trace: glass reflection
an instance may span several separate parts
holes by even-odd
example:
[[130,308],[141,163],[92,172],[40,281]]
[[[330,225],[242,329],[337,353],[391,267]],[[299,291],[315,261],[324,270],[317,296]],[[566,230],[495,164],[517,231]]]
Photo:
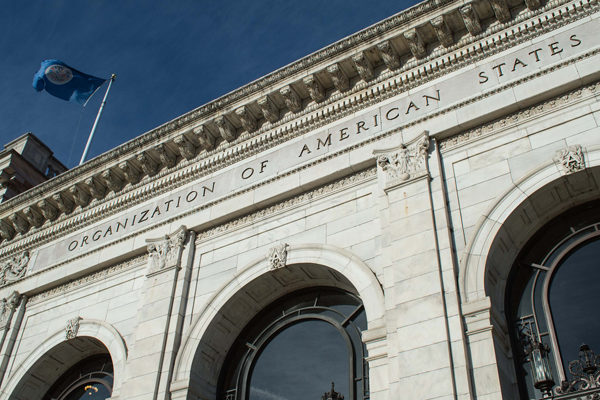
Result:
[[349,392],[350,376],[350,371],[348,346],[341,334],[334,326],[324,321],[316,320],[305,320],[288,327],[275,336],[263,350],[255,364],[251,375],[249,400],[293,400],[320,399],[323,393],[331,387],[331,381],[335,382],[336,391],[347,396]]
[[597,306],[600,301],[600,293],[597,282],[600,282],[600,268],[597,263],[600,258],[600,240],[596,239],[585,243],[574,250],[563,260],[554,275],[549,290],[548,299],[565,371],[568,371],[568,361],[577,358],[579,347],[582,343],[587,343],[592,349],[600,349],[600,311]]
[[67,395],[63,400],[105,400],[111,398],[111,392],[103,383],[99,382],[88,382],[83,384],[76,388]]

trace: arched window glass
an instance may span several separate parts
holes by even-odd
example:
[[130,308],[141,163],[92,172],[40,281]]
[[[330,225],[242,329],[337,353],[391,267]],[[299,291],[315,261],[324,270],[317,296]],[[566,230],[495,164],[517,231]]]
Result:
[[335,391],[343,395],[346,400],[364,400],[369,398],[365,349],[361,339],[361,333],[366,327],[366,318],[362,303],[352,294],[329,288],[320,288],[294,293],[270,305],[247,325],[228,354],[221,374],[218,399],[227,400],[269,400],[281,398],[288,400],[320,399],[324,393],[332,390],[332,381],[335,385]]
[[113,366],[109,355],[97,355],[85,359],[75,365],[62,375],[50,389],[43,398],[43,400],[103,400],[110,399],[112,391],[113,379]]
[[598,316],[597,304],[600,299],[600,223],[590,223],[589,221],[600,221],[599,203],[585,205],[552,221],[524,247],[511,271],[507,287],[506,306],[516,371],[522,399],[538,399],[551,392],[560,394],[567,390],[567,383],[560,388],[562,382],[575,382],[579,377],[572,374],[569,369],[569,362],[578,359],[580,346],[585,343],[595,350],[600,352],[600,320]]

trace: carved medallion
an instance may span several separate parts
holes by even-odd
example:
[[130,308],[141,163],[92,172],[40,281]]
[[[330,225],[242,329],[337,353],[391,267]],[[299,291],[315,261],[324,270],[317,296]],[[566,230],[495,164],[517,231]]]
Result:
[[268,256],[267,256],[269,264],[271,270],[276,270],[285,267],[287,264],[287,251],[288,243],[282,243],[269,249]]
[[30,257],[28,251],[24,251],[21,255],[12,257],[11,259],[5,261],[0,267],[0,286],[2,286],[17,280],[23,277],[27,271],[27,267]]
[[565,174],[568,174],[582,170],[585,168],[585,163],[583,151],[582,147],[579,145],[574,145],[561,150],[557,150],[554,160],[559,166]]
[[65,329],[66,340],[72,339],[76,337],[79,329],[80,321],[81,317],[77,316],[79,317],[73,318],[68,320]]

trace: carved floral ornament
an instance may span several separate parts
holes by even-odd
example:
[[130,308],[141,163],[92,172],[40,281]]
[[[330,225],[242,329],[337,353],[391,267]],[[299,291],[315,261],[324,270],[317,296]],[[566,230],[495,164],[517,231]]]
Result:
[[27,266],[30,258],[28,250],[21,254],[4,261],[0,266],[0,286],[3,286],[7,284],[15,281],[23,277],[27,270]]
[[7,298],[2,299],[0,302],[0,329],[7,329],[10,327],[10,323],[13,314],[16,308],[19,304],[21,299],[21,295],[17,291],[13,291],[13,293]]
[[149,255],[149,274],[161,271],[168,267],[177,266],[180,260],[180,257],[183,246],[187,237],[187,230],[185,226],[183,226],[170,235],[167,235],[159,239],[151,239],[147,240],[147,248]]
[[406,144],[402,144],[398,147],[391,149],[376,151],[374,153],[377,157],[377,165],[383,176],[384,182],[384,190],[388,190],[405,184],[413,181],[417,179],[429,177],[427,159],[430,139],[427,130],[423,134]]
[[271,270],[275,270],[286,267],[287,263],[287,249],[289,245],[287,243],[283,243],[273,247],[269,249],[267,256],[268,262]]
[[570,174],[579,171],[583,170],[585,167],[584,151],[581,145],[573,145],[561,150],[558,150],[555,155],[554,160],[560,169],[566,174]]
[[77,336],[80,324],[81,317],[77,317],[67,320],[67,321],[65,329],[65,336],[67,340],[73,339]]

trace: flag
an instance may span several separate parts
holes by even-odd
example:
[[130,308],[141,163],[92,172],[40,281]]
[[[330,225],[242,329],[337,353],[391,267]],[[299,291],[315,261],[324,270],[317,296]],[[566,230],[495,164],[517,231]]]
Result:
[[40,68],[34,76],[33,81],[33,88],[37,91],[45,90],[52,95],[67,101],[72,101],[84,104],[95,91],[99,87],[107,80],[88,75],[70,67],[61,61],[53,59],[42,61]]

